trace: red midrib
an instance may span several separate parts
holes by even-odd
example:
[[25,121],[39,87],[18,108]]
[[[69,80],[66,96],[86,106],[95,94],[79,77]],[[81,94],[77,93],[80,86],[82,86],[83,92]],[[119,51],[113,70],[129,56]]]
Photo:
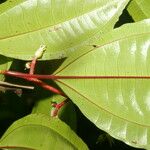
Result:
[[68,75],[70,76],[64,76],[52,75],[48,75],[32,74],[34,75],[30,74],[23,73],[11,71],[5,71],[1,74],[17,77],[24,78],[29,78],[44,79],[49,79],[53,80],[58,79],[150,79],[150,76],[146,75],[148,76],[138,76],[132,75],[128,76],[122,75],[105,75],[107,76],[102,75],[98,76],[100,75],[95,76],[91,75],[80,76],[76,76],[72,75],[73,76]]

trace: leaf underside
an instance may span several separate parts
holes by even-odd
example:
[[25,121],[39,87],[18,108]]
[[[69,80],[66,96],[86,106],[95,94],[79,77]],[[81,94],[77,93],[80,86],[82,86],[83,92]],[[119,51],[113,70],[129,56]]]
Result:
[[34,114],[27,116],[19,120],[14,123],[10,127],[5,133],[1,139],[0,142],[0,148],[15,149],[30,149],[43,150],[47,150],[54,149],[52,150],[65,149],[73,150],[76,149],[87,150],[88,148],[87,147],[79,137],[66,125],[63,122],[56,118],[50,118],[50,116],[38,114]]
[[129,0],[107,0],[103,1],[99,0],[95,1],[79,0],[62,0],[61,3],[58,1],[44,0],[17,0],[15,7],[13,2],[12,6],[9,4],[8,8],[4,8],[0,14],[0,54],[19,59],[28,60],[32,59],[36,50],[38,49],[41,44],[47,45],[47,49],[42,59],[44,60],[53,59],[57,59],[65,57],[74,50],[74,47],[79,46],[84,41],[88,42],[89,39],[93,37],[97,38],[101,36],[105,32],[112,29]]
[[[86,117],[90,119],[97,127],[104,130],[114,137],[118,139],[123,141],[128,144],[135,147],[146,148],[150,148],[150,86],[150,79],[57,79],[56,82],[69,97],[79,107]],[[126,76],[150,76],[150,21],[149,19],[141,22],[125,25],[107,34],[99,41],[94,43],[92,43],[98,46],[95,48],[84,46],[70,56],[54,74],[54,75],[65,76],[115,76],[121,75]]]

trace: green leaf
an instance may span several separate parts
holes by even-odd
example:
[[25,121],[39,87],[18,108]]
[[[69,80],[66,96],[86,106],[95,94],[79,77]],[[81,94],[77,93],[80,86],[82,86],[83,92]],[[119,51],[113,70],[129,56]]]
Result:
[[[78,106],[85,116],[91,120],[96,126],[103,130],[104,130],[114,137],[118,139],[123,141],[128,144],[135,147],[146,148],[150,148],[150,97],[150,79],[91,79],[86,79],[57,79],[56,82],[69,97]],[[71,55],[53,75],[66,76],[119,76],[117,75],[127,76],[133,75],[134,76],[150,76],[150,19],[141,22],[125,25],[107,34],[99,41],[94,43],[96,45],[95,48],[89,47],[83,47]]]
[[29,149],[44,150],[48,150],[52,149],[55,150],[62,149],[69,150],[74,149],[85,150],[89,149],[87,147],[79,137],[65,124],[57,118],[50,118],[49,116],[45,115],[36,114],[32,114],[17,121],[9,128],[3,136],[0,141],[0,148],[5,148],[10,149],[12,148],[17,150],[18,148],[21,149]]
[[[65,100],[66,100],[66,98],[60,95],[53,95],[50,97],[48,97],[44,99],[41,99],[37,102],[36,103],[32,110],[32,113],[40,113],[45,114],[50,116],[52,111],[54,108],[52,106],[52,102],[56,102],[57,104]],[[77,120],[76,119],[76,112],[74,106],[71,101],[67,100],[69,101],[60,109],[59,109],[58,113],[58,117],[67,124],[75,131],[76,129]]]
[[[11,64],[12,63],[10,58],[5,57],[1,55],[0,56],[0,71],[4,70],[8,70]],[[0,81],[3,81],[4,80],[4,76],[0,74]]]
[[43,98],[37,101],[34,106],[32,110],[33,115],[34,113],[38,113],[45,114],[50,116],[51,108],[52,108],[51,105],[51,98],[50,97],[46,98]]
[[132,0],[127,9],[128,9],[128,11],[134,20],[137,21],[145,19],[150,18],[150,0]]
[[85,0],[62,0],[61,3],[57,1],[44,0],[25,0],[22,2],[21,0],[13,7],[11,7],[2,13],[0,15],[0,54],[15,58],[20,59],[28,60],[33,58],[35,52],[41,44],[47,45],[47,49],[42,59],[45,60],[62,58],[68,55],[68,51],[72,52],[76,46],[80,45],[84,41],[88,42],[89,38],[95,37],[95,38],[99,37],[104,33],[112,29],[129,0],[107,0],[103,1],[99,0],[95,1]]

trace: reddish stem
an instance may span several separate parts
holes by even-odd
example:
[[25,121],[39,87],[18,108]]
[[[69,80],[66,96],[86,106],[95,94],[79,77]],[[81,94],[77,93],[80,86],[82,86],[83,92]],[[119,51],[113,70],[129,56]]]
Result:
[[58,111],[69,101],[67,100],[65,100],[57,104],[52,104],[52,105],[54,108],[55,109],[51,111],[51,116],[54,117],[58,115]]
[[23,73],[11,71],[1,71],[0,74],[2,74],[16,77],[23,78],[29,78],[44,79],[49,79],[53,80],[58,79],[150,79],[150,76],[125,76],[124,75],[114,76],[113,75],[111,76],[105,75],[107,76],[91,76],[93,75],[89,76],[65,76],[49,75],[44,75],[34,74],[34,75]]
[[57,89],[49,85],[42,81],[35,78],[30,78],[22,77],[22,78],[32,82],[35,83],[43,88],[52,92],[63,96],[63,97],[67,97],[64,93]]
[[[40,80],[36,78],[32,78],[32,77],[30,79],[30,76],[32,76],[34,75],[27,74],[26,73],[24,77],[24,74],[24,73],[15,72],[11,71],[0,71],[0,74],[8,75],[16,77],[19,77],[27,80],[33,82],[42,87],[45,89],[46,89],[55,93],[64,96],[62,97],[67,97],[64,93],[57,89],[51,86]],[[19,75],[19,74],[23,74],[23,75]]]
[[35,58],[34,57],[31,63],[29,74],[34,74],[36,62],[38,60]]
[[67,100],[65,100],[61,102],[57,104],[56,104],[55,108],[59,109],[63,106],[69,101]]

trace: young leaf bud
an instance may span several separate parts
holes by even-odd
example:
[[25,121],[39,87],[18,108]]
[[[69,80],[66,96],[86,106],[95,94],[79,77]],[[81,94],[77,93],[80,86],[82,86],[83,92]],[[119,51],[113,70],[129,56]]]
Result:
[[41,45],[39,49],[35,52],[35,58],[37,59],[41,58],[43,54],[46,49],[46,45]]
[[28,69],[30,69],[31,65],[31,62],[27,62],[25,65],[25,70]]

